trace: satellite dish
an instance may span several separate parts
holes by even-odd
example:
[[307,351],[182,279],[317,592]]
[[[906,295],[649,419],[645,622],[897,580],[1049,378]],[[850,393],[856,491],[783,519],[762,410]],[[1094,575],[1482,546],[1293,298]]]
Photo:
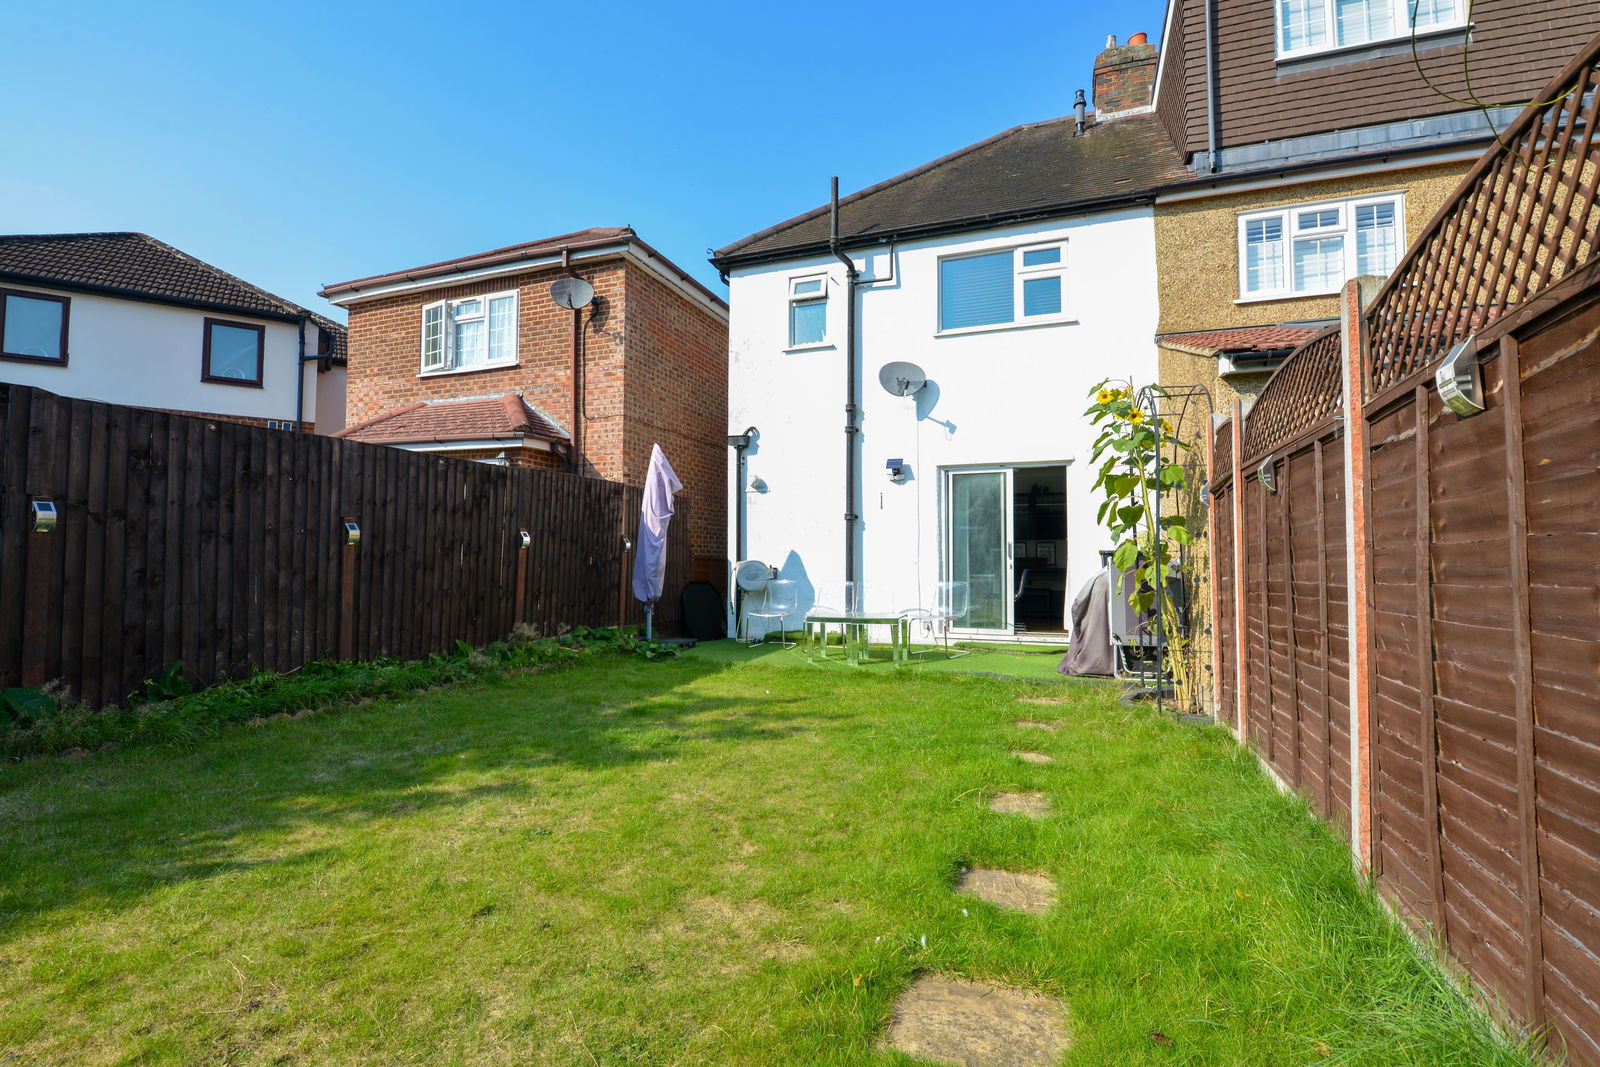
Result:
[[879,380],[884,389],[892,395],[904,397],[914,394],[926,385],[927,379],[923,370],[915,364],[902,361],[895,361],[884,365],[879,372]]
[[773,569],[768,565],[758,560],[748,560],[737,564],[734,576],[735,582],[739,588],[747,592],[762,591],[773,577]]
[[550,295],[554,303],[569,310],[577,310],[588,306],[594,298],[594,289],[591,284],[579,278],[571,277],[564,277],[555,281],[551,286]]

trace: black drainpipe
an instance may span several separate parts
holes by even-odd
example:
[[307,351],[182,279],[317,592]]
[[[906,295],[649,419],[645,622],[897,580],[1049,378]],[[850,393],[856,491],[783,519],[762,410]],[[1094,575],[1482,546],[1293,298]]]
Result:
[[298,351],[296,367],[297,378],[296,389],[296,415],[294,432],[298,433],[303,432],[304,388],[304,368],[307,362],[305,337],[307,317],[303,314],[298,321]]
[[858,403],[856,384],[856,303],[859,274],[851,259],[840,250],[838,211],[838,177],[834,176],[831,183],[830,250],[846,267],[846,391],[845,418],[845,536],[844,581],[858,582],[855,546],[856,527],[860,517],[856,509],[857,487]]

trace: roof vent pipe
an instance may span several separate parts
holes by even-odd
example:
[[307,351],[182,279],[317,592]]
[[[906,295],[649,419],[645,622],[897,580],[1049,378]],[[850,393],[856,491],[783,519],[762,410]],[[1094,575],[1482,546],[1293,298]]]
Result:
[[1076,135],[1082,136],[1086,129],[1086,106],[1085,91],[1081,89],[1076,91],[1074,110],[1076,115],[1075,128]]

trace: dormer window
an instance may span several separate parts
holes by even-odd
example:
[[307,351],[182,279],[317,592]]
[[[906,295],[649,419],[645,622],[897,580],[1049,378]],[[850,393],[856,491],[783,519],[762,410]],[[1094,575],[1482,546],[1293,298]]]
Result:
[[1278,58],[1285,59],[1401,39],[1413,34],[1460,28],[1466,24],[1466,0],[1277,0]]

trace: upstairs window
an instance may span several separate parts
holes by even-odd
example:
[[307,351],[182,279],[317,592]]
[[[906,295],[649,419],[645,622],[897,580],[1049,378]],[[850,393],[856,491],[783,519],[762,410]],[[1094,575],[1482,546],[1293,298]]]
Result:
[[1405,38],[1413,32],[1426,32],[1464,27],[1466,20],[1466,0],[1276,0],[1278,31],[1277,55],[1281,59]]
[[1302,205],[1266,212],[1252,212],[1239,218],[1240,299],[1257,299],[1333,293],[1349,278],[1362,274],[1387,275],[1396,267],[1403,244],[1402,221],[1403,197],[1394,196]]
[[789,279],[789,348],[797,348],[825,345],[826,341],[827,275],[817,275]]
[[518,357],[516,341],[518,298],[514,291],[437,302],[424,306],[422,313],[422,340],[421,369],[423,373],[438,373],[514,365]]
[[1064,312],[1065,245],[1058,243],[948,258],[940,261],[939,331],[945,331],[1058,319]]
[[260,387],[263,381],[264,343],[265,328],[258,325],[207,318],[204,322],[204,337],[202,357],[202,380],[213,383]]
[[65,364],[67,360],[67,331],[69,299],[42,293],[0,289],[0,358],[22,361]]

